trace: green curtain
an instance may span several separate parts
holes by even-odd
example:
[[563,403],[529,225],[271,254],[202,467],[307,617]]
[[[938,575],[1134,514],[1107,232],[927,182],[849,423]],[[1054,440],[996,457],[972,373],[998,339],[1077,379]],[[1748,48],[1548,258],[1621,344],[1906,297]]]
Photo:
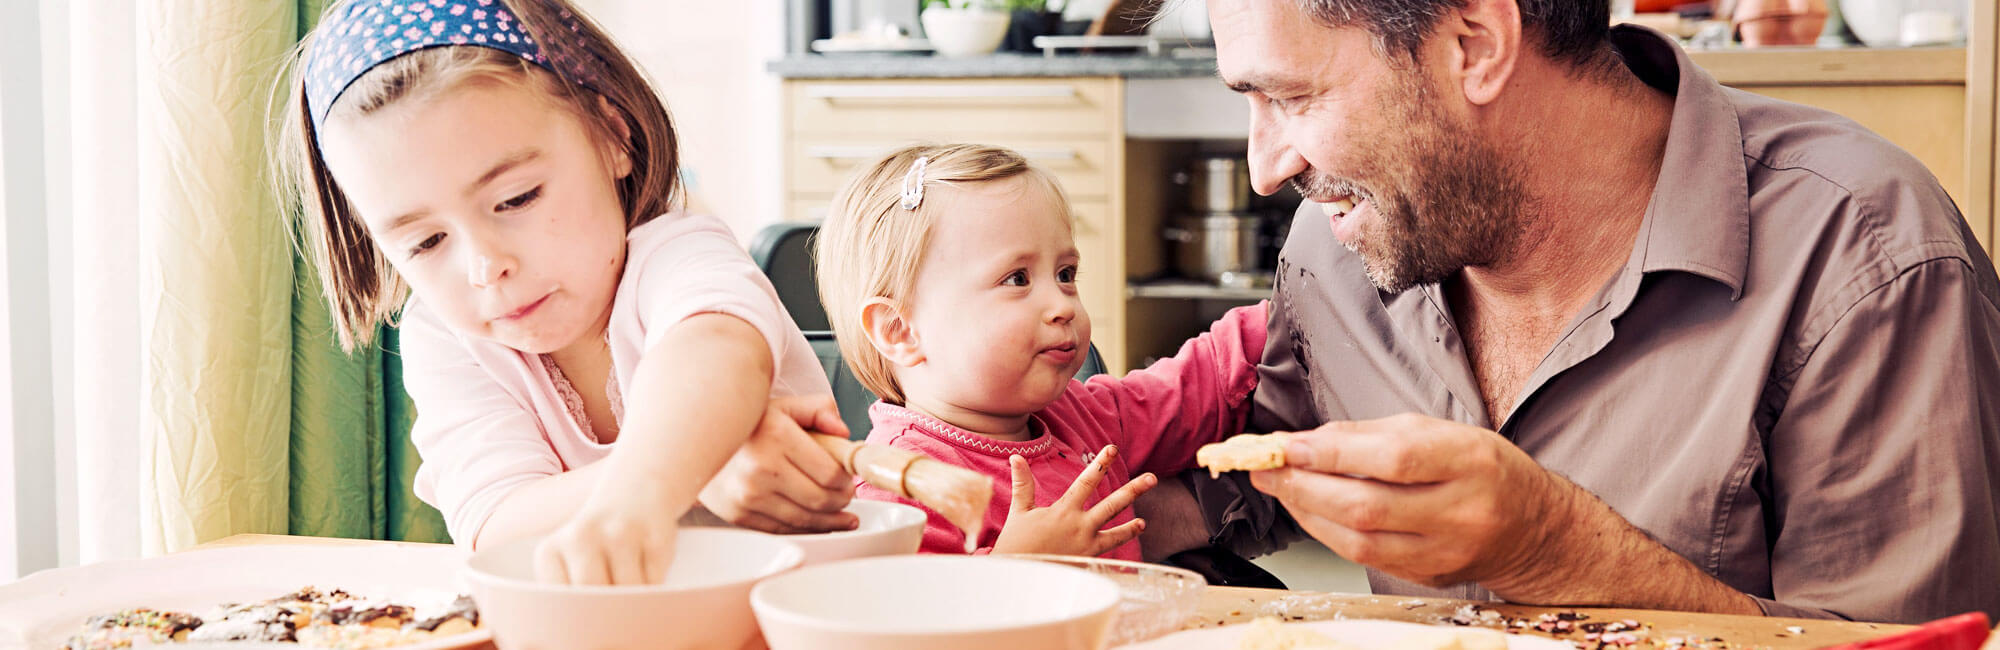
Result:
[[[301,535],[435,542],[450,542],[440,513],[414,496],[410,486],[419,461],[409,435],[416,412],[402,385],[396,331],[384,327],[375,346],[348,354],[339,349],[316,271],[304,258],[294,255],[292,319],[289,533]],[[300,37],[317,21],[329,0],[297,0]]]

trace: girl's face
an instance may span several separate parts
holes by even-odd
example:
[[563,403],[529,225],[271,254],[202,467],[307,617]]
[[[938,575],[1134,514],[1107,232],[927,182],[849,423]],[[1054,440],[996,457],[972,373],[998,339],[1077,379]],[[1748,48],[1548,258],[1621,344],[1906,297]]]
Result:
[[1059,396],[1085,361],[1091,334],[1089,318],[1080,301],[1076,283],[1079,255],[1060,200],[1041,185],[1020,177],[928,189],[925,201],[938,201],[939,212],[907,312],[923,362],[898,374],[911,405],[935,410],[942,406],[1000,417],[1017,417],[1039,411]]
[[624,261],[627,231],[614,180],[630,173],[630,161],[623,154],[599,145],[574,115],[519,84],[471,81],[425,99],[398,101],[368,116],[330,118],[321,136],[323,159],[380,250],[421,300],[459,334],[492,341],[526,353],[551,353],[576,345],[599,345]]

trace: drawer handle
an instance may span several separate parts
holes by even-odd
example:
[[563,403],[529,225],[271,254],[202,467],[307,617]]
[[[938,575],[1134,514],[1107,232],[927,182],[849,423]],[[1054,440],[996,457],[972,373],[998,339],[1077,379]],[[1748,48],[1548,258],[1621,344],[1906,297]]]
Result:
[[[894,148],[881,146],[851,146],[823,145],[807,147],[805,151],[805,157],[829,161],[872,160],[888,153]],[[1049,148],[1030,148],[1014,149],[1017,153],[1032,161],[1074,161],[1080,157],[1079,151],[1071,147],[1051,147]]]
[[959,84],[942,85],[920,84],[877,84],[873,85],[810,85],[805,90],[807,98],[827,100],[883,99],[926,100],[981,99],[1065,99],[1077,96],[1074,86],[1059,84],[1031,85]]

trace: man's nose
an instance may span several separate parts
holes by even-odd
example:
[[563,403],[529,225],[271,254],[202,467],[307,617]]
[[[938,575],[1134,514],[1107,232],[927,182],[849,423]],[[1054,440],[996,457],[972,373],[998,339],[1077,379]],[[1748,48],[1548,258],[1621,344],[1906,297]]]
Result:
[[1285,141],[1283,126],[1279,121],[1268,114],[1268,108],[1258,106],[1253,103],[1247,156],[1249,164],[1253,189],[1260,195],[1269,196],[1280,190],[1287,181],[1306,169],[1305,160]]

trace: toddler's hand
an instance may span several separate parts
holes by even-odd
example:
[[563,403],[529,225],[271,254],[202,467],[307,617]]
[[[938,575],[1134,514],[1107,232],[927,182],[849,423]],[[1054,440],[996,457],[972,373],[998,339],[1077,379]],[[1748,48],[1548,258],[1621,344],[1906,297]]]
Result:
[[581,511],[537,546],[534,565],[539,581],[584,585],[628,585],[662,583],[674,555],[679,514],[670,512],[661,491],[642,478],[637,486],[600,485]]
[[1138,496],[1157,484],[1157,478],[1149,473],[1136,477],[1093,506],[1088,503],[1116,452],[1116,446],[1106,446],[1060,498],[1048,507],[1034,508],[1034,481],[1026,460],[1019,456],[1009,458],[1013,484],[1010,511],[993,548],[993,553],[1048,553],[1095,556],[1111,550],[1137,537],[1146,525],[1142,519],[1135,519],[1109,529],[1102,528],[1112,518],[1131,505]]

